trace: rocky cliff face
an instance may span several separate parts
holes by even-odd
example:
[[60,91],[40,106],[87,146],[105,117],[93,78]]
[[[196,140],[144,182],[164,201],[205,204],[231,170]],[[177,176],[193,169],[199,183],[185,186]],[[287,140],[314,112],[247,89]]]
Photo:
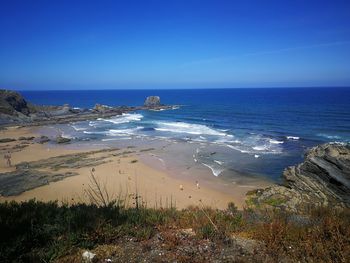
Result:
[[283,174],[284,184],[280,186],[275,186],[265,189],[256,190],[248,195],[248,201],[253,204],[258,205],[264,205],[264,204],[281,207],[291,210],[303,210],[310,206],[325,206],[329,205],[337,207],[350,207],[350,145],[332,144],[325,144],[310,149],[305,156],[305,161],[295,166],[288,167]]
[[151,96],[147,97],[145,101],[144,106],[149,107],[156,107],[161,106],[160,99],[160,97],[158,96]]
[[31,112],[28,106],[26,101],[24,99],[18,92],[7,90],[0,90],[0,113],[4,114],[17,116],[19,112],[21,114],[27,115]]

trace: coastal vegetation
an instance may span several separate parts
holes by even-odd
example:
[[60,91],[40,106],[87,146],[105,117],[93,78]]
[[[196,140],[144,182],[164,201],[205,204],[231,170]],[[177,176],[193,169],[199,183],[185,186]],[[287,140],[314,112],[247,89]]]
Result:
[[164,256],[166,261],[189,262],[211,262],[215,260],[241,262],[347,262],[350,257],[350,208],[337,209],[333,207],[307,206],[299,212],[281,209],[282,200],[271,198],[265,201],[265,206],[249,206],[249,198],[246,206],[240,211],[232,201],[224,211],[207,207],[200,201],[198,206],[190,206],[181,210],[176,208],[175,203],[171,202],[160,208],[147,206],[138,192],[125,196],[112,197],[103,183],[91,172],[89,185],[85,192],[91,202],[59,203],[58,201],[42,202],[34,199],[20,203],[15,201],[0,203],[0,262],[81,262],[83,252],[94,256],[89,262],[164,262]]
[[[327,207],[314,209],[303,215],[277,210],[255,210],[251,209],[237,210],[232,202],[225,211],[204,207],[191,207],[181,210],[171,207],[160,209],[148,208],[140,204],[132,208],[127,208],[121,200],[104,203],[83,204],[77,203],[72,205],[32,200],[22,203],[10,202],[0,203],[0,262],[81,262],[81,253],[86,250],[95,252],[100,263],[108,259],[118,262],[139,262],[144,259],[160,261],[163,255],[169,259],[176,259],[180,262],[202,262],[217,259],[234,259],[240,262],[252,260],[259,262],[327,262],[345,262],[349,259],[350,243],[350,209],[336,210]],[[128,255],[123,255],[123,251],[137,245],[141,250],[130,250]]]

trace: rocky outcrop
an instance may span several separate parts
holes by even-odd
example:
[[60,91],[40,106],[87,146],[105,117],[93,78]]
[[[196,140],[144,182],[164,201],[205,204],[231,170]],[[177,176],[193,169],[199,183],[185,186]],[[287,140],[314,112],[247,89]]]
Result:
[[57,136],[56,141],[57,144],[62,144],[71,142],[71,139],[69,138],[64,137],[60,136]]
[[38,139],[38,143],[43,144],[49,142],[50,140],[48,137],[43,135],[44,136],[42,136]]
[[276,206],[290,210],[301,211],[316,206],[350,207],[350,145],[336,144],[327,143],[323,145],[317,146],[311,149],[306,153],[304,162],[295,166],[288,167],[283,173],[284,185],[270,187],[266,189],[260,189],[248,194],[248,203],[259,206],[264,205]]
[[[61,180],[67,177],[74,176],[78,174],[75,169],[90,167],[94,167],[104,163],[110,162],[109,158],[119,149],[112,148],[110,149],[98,150],[94,151],[64,155],[28,162],[22,162],[16,165],[15,170],[2,173],[0,173],[0,196],[9,196],[21,194],[23,192],[54,182]],[[97,157],[94,154],[102,154]]]
[[112,107],[106,105],[96,104],[95,105],[93,109],[93,111],[100,112],[106,112],[112,109]]
[[93,109],[71,108],[67,103],[62,106],[38,105],[27,103],[19,93],[7,90],[0,90],[0,126],[23,125],[23,126],[36,125],[61,124],[66,123],[90,120],[101,118],[107,118],[111,117],[132,111],[143,110],[161,111],[162,110],[178,109],[180,106],[161,105],[159,96],[151,96],[146,98],[145,105],[136,107],[130,106],[113,106],[113,107],[100,104],[96,104]]
[[12,115],[16,116],[19,114],[27,115],[31,112],[24,98],[17,92],[9,90],[0,90],[0,113],[8,115]]
[[147,107],[157,107],[161,106],[160,99],[160,97],[158,96],[151,96],[147,97],[144,103],[144,106]]

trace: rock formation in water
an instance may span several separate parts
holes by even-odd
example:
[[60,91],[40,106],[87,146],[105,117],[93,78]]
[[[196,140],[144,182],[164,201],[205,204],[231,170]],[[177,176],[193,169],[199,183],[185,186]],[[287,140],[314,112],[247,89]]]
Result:
[[161,106],[160,99],[160,97],[158,96],[151,96],[147,97],[144,103],[144,106],[149,107],[157,107]]
[[24,98],[18,92],[7,90],[0,90],[0,126],[19,125],[42,125],[73,122],[97,119],[102,117],[105,118],[111,117],[138,110],[155,110],[153,111],[171,109],[176,109],[179,107],[171,106],[161,105],[159,96],[151,96],[146,98],[145,106],[134,107],[132,106],[114,106],[114,107],[98,104],[92,109],[71,108],[67,103],[62,106],[38,105],[34,105],[26,102]]
[[295,166],[288,167],[283,173],[284,184],[280,186],[273,186],[266,189],[261,189],[248,193],[248,204],[259,205],[270,205],[296,211],[297,210],[301,211],[310,207],[319,206],[350,207],[350,145],[328,143],[312,148],[306,153],[304,162]]
[[106,105],[102,105],[97,103],[97,105],[96,103],[93,109],[93,111],[100,112],[106,112],[114,108],[111,107]]

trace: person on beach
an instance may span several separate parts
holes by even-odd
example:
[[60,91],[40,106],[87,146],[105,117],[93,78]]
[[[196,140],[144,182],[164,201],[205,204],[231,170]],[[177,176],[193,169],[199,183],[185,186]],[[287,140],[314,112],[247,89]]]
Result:
[[11,161],[11,154],[9,150],[6,154],[5,152],[4,158],[6,161],[7,166],[10,167],[12,166]]
[[200,189],[199,183],[200,182],[196,181],[196,185],[197,189]]

